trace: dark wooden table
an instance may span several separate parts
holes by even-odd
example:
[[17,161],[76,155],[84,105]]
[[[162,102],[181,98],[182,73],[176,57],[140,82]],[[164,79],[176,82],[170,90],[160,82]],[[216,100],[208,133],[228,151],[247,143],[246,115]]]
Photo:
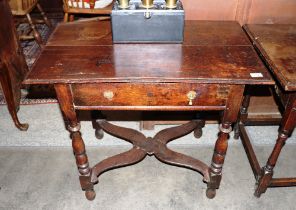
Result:
[[[273,84],[273,81],[238,23],[228,22],[187,21],[185,25],[185,40],[183,44],[112,44],[110,22],[87,21],[59,25],[53,34],[38,60],[24,82],[26,84],[54,84],[59,103],[71,133],[72,142],[79,172],[82,190],[86,191],[86,196],[90,201],[96,196],[92,186],[98,182],[98,176],[108,170],[136,163],[142,160],[147,155],[155,155],[160,161],[173,165],[186,167],[197,171],[202,174],[207,185],[207,197],[213,198],[220,184],[223,164],[227,149],[227,141],[231,128],[232,123],[236,122],[243,97],[244,88],[246,84]],[[166,143],[189,133],[198,127],[198,121],[193,121],[183,125],[161,131],[152,138],[146,137],[138,131],[113,125],[104,120],[98,120],[100,128],[112,135],[133,144],[133,148],[128,151],[106,159],[90,168],[84,143],[80,133],[80,126],[75,110],[139,110],[146,111],[150,110],[171,111],[205,111],[214,110],[222,112],[220,131],[215,147],[210,166],[191,157],[173,151],[167,148]]]
[[241,112],[240,135],[242,140],[256,179],[258,184],[255,192],[255,196],[260,197],[260,195],[266,191],[268,187],[274,187],[291,186],[296,185],[296,178],[273,178],[273,171],[282,148],[294,129],[296,124],[296,25],[290,25],[248,25],[244,26],[245,31],[246,31],[258,52],[272,73],[277,82],[274,90],[275,96],[279,99],[279,103],[283,109],[282,119],[280,125],[279,134],[273,150],[265,166],[261,169],[248,136],[245,129],[245,125],[260,125],[269,124],[274,120],[262,121],[255,122],[256,120],[250,122],[247,116],[248,112],[247,111],[250,97],[247,95],[244,100]]

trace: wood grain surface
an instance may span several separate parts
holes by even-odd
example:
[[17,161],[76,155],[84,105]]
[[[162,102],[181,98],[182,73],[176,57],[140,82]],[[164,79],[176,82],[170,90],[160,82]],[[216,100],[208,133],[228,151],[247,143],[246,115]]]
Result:
[[284,25],[277,24],[273,25],[263,24],[256,25],[245,25],[244,27],[253,42],[255,46],[260,52],[263,58],[270,67],[269,68],[276,77],[279,82],[286,91],[296,91],[296,25],[290,24],[282,24]]
[[[131,81],[146,82],[176,82],[250,84],[273,84],[270,76],[237,22],[187,21],[185,28],[185,40],[183,45],[179,44],[112,44],[110,31],[111,31],[109,22],[92,21],[94,22],[83,22],[71,23],[70,25],[62,24],[57,28],[47,46],[38,60],[24,83],[27,84],[48,84],[64,82],[70,83],[105,82],[127,82]],[[63,45],[59,44],[62,40],[66,40]],[[98,33],[104,35],[98,37]],[[258,74],[255,77],[251,74]]]

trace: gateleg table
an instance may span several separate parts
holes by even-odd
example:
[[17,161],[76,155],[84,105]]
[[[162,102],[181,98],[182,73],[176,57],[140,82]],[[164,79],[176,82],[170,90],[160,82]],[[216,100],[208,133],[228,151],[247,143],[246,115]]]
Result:
[[248,120],[247,113],[249,103],[250,95],[246,94],[241,111],[240,135],[246,151],[257,182],[257,186],[255,192],[255,196],[260,197],[262,193],[265,193],[268,187],[275,187],[296,186],[296,177],[284,178],[273,178],[273,171],[283,146],[288,138],[292,133],[296,124],[296,25],[290,24],[281,25],[279,24],[259,24],[257,25],[245,25],[244,28],[255,47],[273,75],[276,81],[276,85],[274,87],[274,94],[278,100],[283,111],[280,125],[279,134],[273,149],[265,166],[261,168],[258,161],[249,138],[245,129],[245,125],[259,125],[270,124],[273,119],[267,119],[264,121]]

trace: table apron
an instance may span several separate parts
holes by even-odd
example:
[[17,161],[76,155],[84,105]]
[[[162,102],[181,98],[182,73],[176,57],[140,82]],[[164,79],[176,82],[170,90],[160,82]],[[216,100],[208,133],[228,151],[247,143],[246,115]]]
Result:
[[219,84],[209,84],[175,83],[94,83],[88,84],[70,84],[72,96],[75,109],[90,110],[90,109],[109,110],[184,110],[222,110],[225,108],[229,95],[231,85]]

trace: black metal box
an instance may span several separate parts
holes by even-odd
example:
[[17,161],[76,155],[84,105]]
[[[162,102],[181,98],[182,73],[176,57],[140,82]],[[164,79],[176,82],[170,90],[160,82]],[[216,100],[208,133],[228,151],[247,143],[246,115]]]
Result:
[[121,9],[116,1],[113,8],[111,15],[112,31],[113,43],[142,43],[140,42],[149,43],[183,43],[184,18],[184,12],[182,4],[180,1],[177,1],[177,7],[173,9],[166,8],[166,4],[164,0],[155,0],[152,8],[147,9],[142,7],[140,0],[132,0],[129,4],[129,8],[125,9]]

